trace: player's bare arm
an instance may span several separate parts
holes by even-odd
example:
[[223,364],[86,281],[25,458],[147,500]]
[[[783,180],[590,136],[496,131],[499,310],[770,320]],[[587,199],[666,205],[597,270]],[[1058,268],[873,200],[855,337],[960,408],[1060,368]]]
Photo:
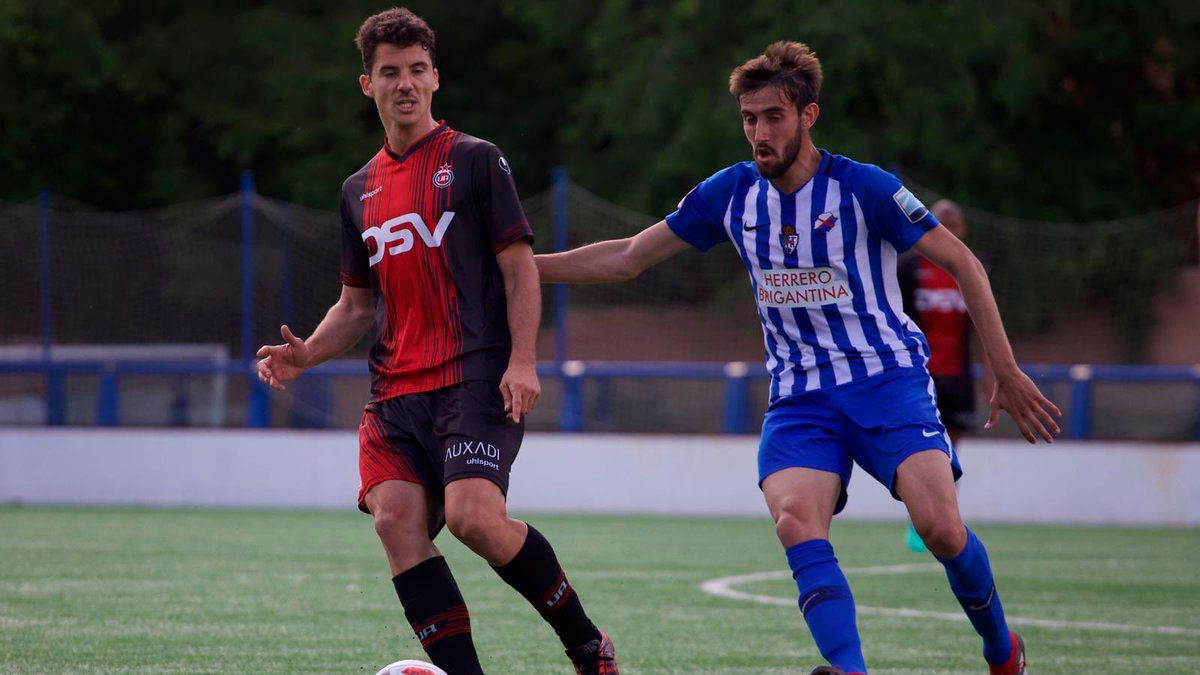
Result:
[[938,226],[923,236],[914,247],[920,254],[954,276],[976,329],[995,380],[989,418],[984,428],[990,428],[998,421],[1001,410],[1008,411],[1027,441],[1035,444],[1038,437],[1053,443],[1053,434],[1061,430],[1054,418],[1062,415],[1059,409],[1042,394],[1037,387],[1018,367],[1004,329],[985,269],[970,249],[944,227]]
[[499,385],[505,402],[505,412],[509,414],[514,422],[519,422],[522,416],[532,411],[540,396],[540,386],[536,372],[536,338],[541,312],[541,298],[538,272],[530,244],[526,241],[518,241],[508,246],[496,256],[504,280],[507,302],[508,320],[512,343],[512,349],[509,365]]
[[672,232],[665,221],[660,221],[632,237],[623,239],[598,242],[562,253],[538,255],[534,257],[543,283],[600,283],[633,280],[647,269],[687,249],[689,245]]
[[263,345],[257,353],[258,361],[256,368],[259,379],[276,390],[286,389],[283,383],[298,377],[306,368],[314,366],[337,356],[354,346],[374,324],[374,303],[371,289],[343,286],[341,296],[328,312],[311,336],[306,341],[295,336],[287,325],[281,326],[281,334],[286,343],[278,345]]

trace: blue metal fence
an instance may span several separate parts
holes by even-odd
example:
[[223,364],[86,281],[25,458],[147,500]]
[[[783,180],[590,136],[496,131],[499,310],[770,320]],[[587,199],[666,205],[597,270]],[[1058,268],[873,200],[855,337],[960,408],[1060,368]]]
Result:
[[[99,376],[95,423],[104,426],[118,425],[120,379],[126,375],[197,376],[227,375],[245,378],[249,387],[245,420],[250,427],[269,427],[271,401],[268,388],[257,380],[252,367],[256,343],[254,294],[255,274],[255,179],[248,170],[241,177],[241,246],[240,359],[225,363],[137,361],[54,361],[51,356],[54,334],[51,245],[51,193],[44,188],[39,195],[39,301],[42,354],[40,360],[0,362],[0,375],[38,375],[46,377],[45,421],[52,426],[66,423],[66,378],[73,375]],[[602,416],[613,409],[611,380],[618,378],[668,378],[713,380],[725,388],[721,428],[724,433],[751,433],[757,425],[751,410],[750,380],[765,381],[769,374],[757,363],[589,362],[570,360],[567,338],[568,286],[556,283],[552,291],[555,329],[554,361],[538,364],[541,377],[558,380],[563,388],[557,427],[564,431],[583,431],[585,384],[592,383],[598,399],[593,407]],[[1024,369],[1039,384],[1070,383],[1067,438],[1086,439],[1093,435],[1093,383],[1101,382],[1159,383],[1190,382],[1197,388],[1194,436],[1200,440],[1200,366],[1034,365]],[[553,173],[553,249],[560,251],[568,248],[568,174],[560,168]],[[278,243],[283,265],[282,318],[290,323],[292,311],[289,225],[285,222]],[[324,378],[366,375],[365,360],[329,362],[311,370],[306,377]]]
[[[750,381],[764,386],[769,375],[760,365],[741,362],[602,362],[567,361],[538,363],[539,377],[560,381],[562,389],[558,422],[560,431],[575,432],[584,430],[585,383],[596,383],[597,409],[611,409],[611,392],[604,384],[616,378],[643,379],[667,378],[708,380],[723,386],[722,433],[754,433],[758,422],[751,406]],[[125,361],[117,362],[89,361],[55,362],[38,360],[30,361],[0,361],[0,375],[41,375],[61,387],[68,376],[79,375],[98,376],[95,425],[116,426],[119,419],[120,379],[125,376],[206,376],[225,375],[249,378],[255,390],[265,390],[253,374],[254,360],[239,360],[221,364],[202,362]],[[1200,441],[1200,366],[1030,365],[1022,369],[1041,386],[1069,383],[1070,391],[1065,438],[1082,440],[1093,437],[1093,385],[1102,381],[1145,384],[1190,383],[1195,387],[1197,404],[1194,437]],[[306,372],[304,378],[364,377],[368,374],[365,358],[330,361]],[[249,426],[267,427],[270,419],[270,396],[251,395],[247,417]],[[46,396],[46,420],[61,423],[65,418],[65,396]]]

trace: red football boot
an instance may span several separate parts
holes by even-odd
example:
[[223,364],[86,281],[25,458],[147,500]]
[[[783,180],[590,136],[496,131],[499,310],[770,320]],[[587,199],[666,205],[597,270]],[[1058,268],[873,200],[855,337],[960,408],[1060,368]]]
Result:
[[1004,664],[999,665],[995,664],[989,664],[989,669],[990,675],[1027,675],[1026,663],[1025,646],[1023,640],[1020,635],[1013,631],[1010,631],[1010,637],[1012,646],[1009,660]]
[[584,645],[566,650],[566,654],[574,664],[576,675],[620,675],[615,655],[615,647],[607,634],[601,631],[601,637],[593,640]]

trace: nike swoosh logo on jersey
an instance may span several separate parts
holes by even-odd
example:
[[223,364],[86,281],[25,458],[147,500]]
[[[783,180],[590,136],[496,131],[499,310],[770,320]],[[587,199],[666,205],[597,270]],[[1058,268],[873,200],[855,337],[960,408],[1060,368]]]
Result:
[[933,431],[935,432],[930,432],[923,430],[922,429],[922,434],[923,436],[928,438],[935,437],[941,435],[939,432]]
[[746,225],[744,222],[743,226],[743,230],[747,232],[752,231],[758,228],[760,226],[756,225],[752,226]]

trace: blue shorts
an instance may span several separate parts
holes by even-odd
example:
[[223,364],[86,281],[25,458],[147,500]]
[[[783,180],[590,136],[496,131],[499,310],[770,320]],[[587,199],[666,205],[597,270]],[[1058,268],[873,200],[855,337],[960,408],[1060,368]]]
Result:
[[901,367],[830,389],[809,391],[778,400],[768,410],[764,420],[758,456],[760,486],[768,475],[787,468],[810,468],[838,474],[843,483],[835,514],[844,508],[847,497],[846,489],[855,462],[883,485],[898,499],[895,488],[896,470],[905,459],[918,452],[938,448],[950,457],[955,481],[963,474],[946,429],[939,418],[933,381],[923,367]]

